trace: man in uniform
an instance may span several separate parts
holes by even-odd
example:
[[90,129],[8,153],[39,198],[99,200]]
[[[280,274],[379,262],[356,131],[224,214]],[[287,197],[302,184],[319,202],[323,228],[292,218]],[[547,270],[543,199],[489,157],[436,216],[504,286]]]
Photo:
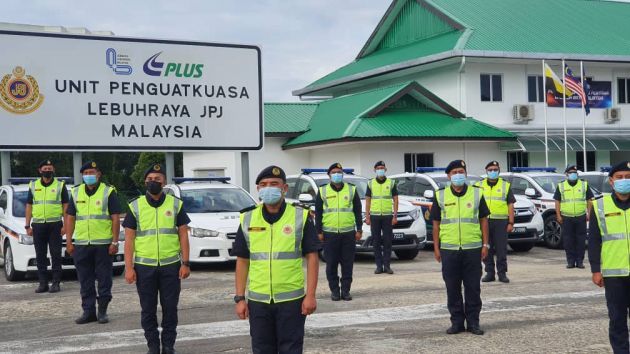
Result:
[[[480,328],[479,316],[482,305],[480,293],[481,263],[488,253],[488,224],[487,217],[490,213],[483,196],[482,189],[473,186],[469,187],[466,183],[466,163],[462,160],[454,160],[447,166],[446,171],[451,184],[437,191],[431,210],[431,215],[433,222],[434,257],[437,261],[442,263],[442,273],[447,291],[447,304],[451,317],[451,327],[447,330],[447,334],[455,334],[466,330],[476,335],[483,335],[484,331]],[[464,286],[465,301],[462,301],[462,282]]]
[[[39,173],[41,178],[29,183],[29,190],[26,204],[25,219],[25,228],[28,235],[33,237],[36,256],[39,284],[35,292],[40,293],[46,292],[55,293],[60,291],[60,283],[62,272],[62,238],[63,216],[68,206],[68,192],[64,182],[56,179],[54,175],[55,170],[53,163],[49,160],[44,160],[39,165]],[[49,290],[47,269],[48,259],[47,254],[50,250],[52,270],[52,283]]]
[[510,188],[510,183],[499,177],[500,167],[498,161],[491,161],[485,166],[487,178],[475,184],[483,191],[484,199],[490,211],[489,220],[489,241],[490,247],[488,256],[484,261],[486,275],[482,278],[482,282],[490,282],[495,280],[495,263],[494,258],[496,254],[496,270],[498,274],[498,281],[505,283],[509,283],[509,279],[506,274],[508,269],[507,262],[508,233],[513,232],[514,218],[514,204],[516,200]]
[[145,172],[144,179],[147,192],[145,196],[138,197],[129,203],[129,211],[123,223],[125,230],[125,280],[130,284],[136,282],[141,308],[141,323],[150,354],[160,354],[160,335],[158,331],[157,314],[158,294],[162,310],[162,326],[161,342],[163,354],[175,353],[176,329],[178,321],[177,309],[181,287],[181,280],[190,276],[188,229],[187,224],[191,221],[183,208],[182,200],[163,192],[163,187],[166,183],[166,174],[160,164],[154,164]]
[[615,192],[606,194],[596,202],[596,207],[591,213],[589,227],[589,259],[591,267],[593,283],[600,287],[604,287],[609,317],[609,338],[614,354],[630,354],[630,349],[628,329],[628,319],[630,311],[630,251],[628,247],[630,243],[630,161],[625,161],[613,167],[609,173],[609,182]]
[[[279,166],[269,166],[260,172],[256,180],[257,188],[262,204],[245,209],[241,213],[240,224],[233,247],[234,253],[237,257],[235,282],[236,294],[234,298],[237,316],[241,319],[249,318],[253,353],[303,353],[303,347],[305,318],[316,310],[316,291],[318,279],[318,260],[319,242],[316,235],[315,228],[307,210],[285,203],[284,196],[288,190],[285,173]],[[306,292],[304,289],[303,257],[306,258],[307,271]],[[246,303],[245,290],[249,277],[249,288]]]
[[583,262],[586,248],[585,244],[586,240],[586,227],[594,196],[586,181],[578,179],[577,165],[571,165],[566,168],[565,173],[568,179],[558,185],[554,194],[556,216],[557,220],[562,226],[562,235],[567,261],[567,268],[584,268]]
[[[120,227],[120,220],[119,215],[121,211],[115,188],[100,181],[102,174],[95,161],[91,161],[84,164],[81,168],[83,183],[76,186],[72,189],[72,200],[68,207],[67,214],[67,224],[66,250],[73,258],[80,284],[80,291],[82,302],[83,314],[74,321],[78,324],[83,324],[96,321],[106,324],[109,320],[107,313],[108,305],[112,298],[111,290],[112,286],[112,256],[118,252],[118,242]],[[95,288],[95,280],[98,281],[98,298]],[[98,299],[98,316],[94,308]]]
[[[319,188],[315,204],[316,212],[316,225],[319,239],[324,242],[324,254],[326,261],[326,274],[330,289],[332,302],[342,300],[347,301],[353,300],[350,292],[356,246],[356,242],[362,238],[362,207],[360,198],[354,185],[343,182],[343,170],[340,163],[334,163],[327,170],[331,182]],[[341,286],[338,272],[339,264],[341,264]]]
[[377,161],[374,167],[376,178],[369,181],[366,193],[366,212],[365,216],[366,224],[371,226],[372,242],[374,249],[376,267],[375,274],[380,274],[384,272],[388,274],[393,274],[390,263],[392,249],[393,227],[397,222],[398,200],[398,193],[394,181],[386,177],[386,167],[384,161]]

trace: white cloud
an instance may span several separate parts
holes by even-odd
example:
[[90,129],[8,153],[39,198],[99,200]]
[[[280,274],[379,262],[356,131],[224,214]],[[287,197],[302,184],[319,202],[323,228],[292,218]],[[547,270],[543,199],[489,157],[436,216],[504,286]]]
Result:
[[74,27],[85,27],[91,30],[110,30],[119,36],[146,37],[254,44],[262,46],[264,97],[266,101],[293,101],[298,99],[291,96],[291,91],[303,87],[331,71],[352,61],[363,45],[389,5],[389,0],[342,0],[293,1],[285,0],[210,1],[196,0],[183,1],[161,0],[101,0],[36,0],[6,2],[0,15],[0,22],[5,22]]

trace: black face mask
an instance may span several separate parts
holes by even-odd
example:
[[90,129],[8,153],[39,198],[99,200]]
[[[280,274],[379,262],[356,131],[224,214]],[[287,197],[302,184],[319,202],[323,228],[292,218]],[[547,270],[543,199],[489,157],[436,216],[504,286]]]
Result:
[[43,171],[39,174],[44,178],[49,179],[53,177],[54,173],[53,171]]
[[154,181],[150,181],[146,183],[147,190],[150,194],[155,195],[159,195],[162,191],[162,186],[160,182]]

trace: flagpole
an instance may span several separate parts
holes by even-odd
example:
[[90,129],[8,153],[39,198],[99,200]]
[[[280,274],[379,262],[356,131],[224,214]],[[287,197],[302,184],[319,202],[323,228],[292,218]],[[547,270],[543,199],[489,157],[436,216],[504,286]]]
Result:
[[[583,145],[583,162],[584,172],[588,171],[587,162],[586,139],[586,109],[584,104],[585,100],[581,100],[582,106],[583,120],[582,131],[583,135],[582,139]],[[583,89],[584,87],[584,83],[586,79],[584,76],[583,61],[580,61],[581,82]],[[588,97],[588,93],[584,89],[584,93],[586,101],[587,103]]]
[[545,65],[545,61],[543,58],[542,63],[542,72],[543,86],[544,120],[544,133],[545,155],[545,166],[549,168],[549,160],[548,137],[548,131],[547,108],[547,98],[546,80]]
[[564,167],[568,166],[568,153],[567,130],[566,107],[566,91],[567,93],[566,87],[565,64],[565,60],[563,57],[562,62],[562,70],[563,74],[562,78],[563,84],[563,91],[562,95],[563,99],[563,112],[564,138],[564,142],[565,162]]

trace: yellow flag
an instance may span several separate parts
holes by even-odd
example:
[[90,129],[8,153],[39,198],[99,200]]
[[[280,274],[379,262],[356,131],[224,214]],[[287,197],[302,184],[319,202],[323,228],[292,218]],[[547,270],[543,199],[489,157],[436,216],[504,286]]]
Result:
[[548,80],[547,81],[547,87],[549,87],[549,81],[551,81],[556,92],[560,94],[564,94],[567,98],[573,95],[573,92],[567,88],[565,90],[565,88],[561,79],[553,72],[549,66],[545,63],[545,75]]

